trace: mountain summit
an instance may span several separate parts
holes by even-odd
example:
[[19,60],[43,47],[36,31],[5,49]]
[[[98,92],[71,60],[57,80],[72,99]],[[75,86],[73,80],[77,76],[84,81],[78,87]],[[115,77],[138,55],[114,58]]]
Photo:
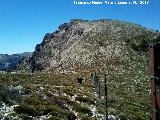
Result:
[[144,52],[148,49],[148,45],[152,39],[158,36],[158,32],[148,29],[136,24],[114,20],[105,19],[99,20],[88,21],[88,20],[73,19],[68,23],[61,24],[56,31],[52,33],[47,33],[44,37],[42,42],[35,47],[35,51],[29,59],[25,59],[19,66],[19,70],[22,72],[26,72],[47,71],[52,71],[75,72],[81,70],[91,70],[104,66],[104,64],[116,63],[121,64],[132,62],[137,54],[146,53]]

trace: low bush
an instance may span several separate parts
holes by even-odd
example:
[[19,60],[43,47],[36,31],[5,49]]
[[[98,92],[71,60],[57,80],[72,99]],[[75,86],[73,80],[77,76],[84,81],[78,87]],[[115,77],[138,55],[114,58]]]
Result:
[[91,111],[88,107],[84,106],[79,105],[81,104],[76,103],[74,104],[73,105],[73,109],[77,112],[84,113],[85,114],[89,114],[87,115],[92,116],[92,112]]
[[74,113],[69,111],[70,112],[66,111],[65,114],[68,120],[75,120],[77,118]]
[[53,116],[48,119],[46,120],[63,120],[61,118],[54,116]]
[[37,111],[33,106],[29,105],[22,104],[14,108],[14,111],[19,114],[26,114],[30,116],[35,116],[37,112]]
[[32,120],[32,119],[29,115],[25,114],[21,114],[20,117],[21,118],[24,120]]
[[94,102],[91,98],[79,96],[75,98],[76,101],[85,102],[90,104],[94,104]]
[[26,103],[32,105],[38,105],[42,102],[39,100],[38,99],[36,96],[30,96],[32,97],[28,97],[24,100],[25,102]]

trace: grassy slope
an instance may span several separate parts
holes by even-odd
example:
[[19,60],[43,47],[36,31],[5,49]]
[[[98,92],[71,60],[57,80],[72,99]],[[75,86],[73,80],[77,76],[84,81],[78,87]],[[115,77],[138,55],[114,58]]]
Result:
[[[76,76],[74,75],[52,74],[38,74],[34,75],[14,74],[8,74],[4,75],[0,75],[0,81],[1,85],[6,86],[6,87],[11,85],[16,86],[20,85],[23,86],[25,94],[21,100],[18,99],[18,97],[14,99],[14,102],[10,100],[9,96],[13,96],[6,90],[5,92],[1,93],[1,95],[4,94],[8,93],[8,94],[5,98],[5,100],[1,99],[1,101],[5,102],[11,105],[14,104],[19,104],[20,106],[15,108],[15,111],[20,114],[22,114],[18,116],[26,119],[30,116],[34,117],[38,116],[47,115],[51,115],[49,119],[67,119],[71,120],[72,119],[76,119],[75,114],[77,114],[78,118],[80,118],[91,119],[92,113],[89,108],[90,106],[95,104],[96,98],[94,97],[94,93],[89,79],[86,79],[84,84],[80,85],[76,82]],[[84,102],[83,106],[80,102]],[[76,95],[75,100],[74,99],[74,95]],[[21,97],[23,96],[18,96]]]
[[[91,83],[90,77],[90,73],[82,72],[84,78],[85,76],[85,82],[80,86],[76,81],[77,75],[72,74],[68,75],[60,74],[34,74],[30,75],[22,74],[0,74],[0,83],[6,87],[11,85],[16,86],[20,85],[23,86],[25,94],[22,100],[14,99],[17,103],[8,101],[8,103],[13,104],[19,104],[20,106],[15,109],[18,114],[19,112],[19,117],[25,119],[30,116],[34,116],[33,117],[45,115],[45,116],[50,115],[50,119],[75,119],[75,114],[77,114],[78,118],[87,119],[97,119],[92,117],[92,112],[88,108],[96,102],[98,113],[105,114],[105,102],[103,97],[99,99],[95,97],[93,87]],[[105,73],[107,73],[108,87],[108,94],[109,96],[108,101],[109,109],[108,107],[109,114],[115,115],[123,120],[125,120],[128,118],[132,120],[149,120],[149,115],[151,111],[150,100],[150,86],[149,79],[147,76],[147,62],[145,56],[137,56],[134,61],[134,62],[126,64],[116,64],[116,62],[112,62],[112,64],[107,64],[104,68]],[[101,84],[101,96],[104,96],[104,87],[103,81]],[[101,81],[105,80],[104,79],[103,74],[99,72],[99,77]],[[77,96],[75,100],[70,99],[75,95]],[[80,100],[81,102],[76,102]],[[83,102],[86,104],[81,104]]]

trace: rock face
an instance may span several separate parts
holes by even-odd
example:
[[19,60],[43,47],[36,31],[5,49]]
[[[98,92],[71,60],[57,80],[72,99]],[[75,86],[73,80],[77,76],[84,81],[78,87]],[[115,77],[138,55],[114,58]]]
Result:
[[157,37],[159,33],[154,31],[132,23],[128,23],[120,21],[114,20],[97,20],[91,21],[75,19],[68,22],[70,23],[65,23],[59,26],[57,31],[51,33],[47,33],[44,37],[42,43],[37,45],[34,52],[30,58],[25,60],[19,65],[19,69],[21,72],[50,71],[61,71],[65,72],[81,70],[87,69],[91,69],[97,67],[102,67],[106,63],[108,64],[113,62],[118,63],[124,63],[132,61],[137,54],[141,53],[145,53],[148,48],[148,45],[154,37]]
[[15,54],[10,55],[6,54],[0,54],[0,71],[12,71],[16,69],[16,65],[20,63],[21,61],[27,57],[31,56],[32,53],[30,52],[25,52],[27,53]]

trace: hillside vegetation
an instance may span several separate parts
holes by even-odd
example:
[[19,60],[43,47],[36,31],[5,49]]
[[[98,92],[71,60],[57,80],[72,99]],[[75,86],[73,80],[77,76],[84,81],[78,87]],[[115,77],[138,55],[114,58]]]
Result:
[[[40,120],[105,120],[105,110],[106,108],[104,84],[104,75],[106,74],[107,78],[108,94],[108,104],[107,102],[108,117],[114,120],[150,120],[152,109],[150,97],[151,92],[150,79],[148,71],[148,51],[150,43],[156,43],[160,41],[159,32],[145,28],[139,25],[113,20],[96,20],[92,21],[80,20],[71,20],[70,22],[59,26],[58,30],[52,33],[47,33],[44,38],[41,44],[37,45],[31,57],[22,61],[17,67],[17,72],[22,72],[18,74],[0,74],[0,94],[1,107],[2,109],[5,105],[5,110],[0,109],[1,113],[0,117],[4,119],[4,116],[11,118],[9,119]],[[97,89],[93,83],[91,76],[96,73],[100,87],[100,95],[95,94]],[[80,85],[77,81],[78,77],[85,79]]]

